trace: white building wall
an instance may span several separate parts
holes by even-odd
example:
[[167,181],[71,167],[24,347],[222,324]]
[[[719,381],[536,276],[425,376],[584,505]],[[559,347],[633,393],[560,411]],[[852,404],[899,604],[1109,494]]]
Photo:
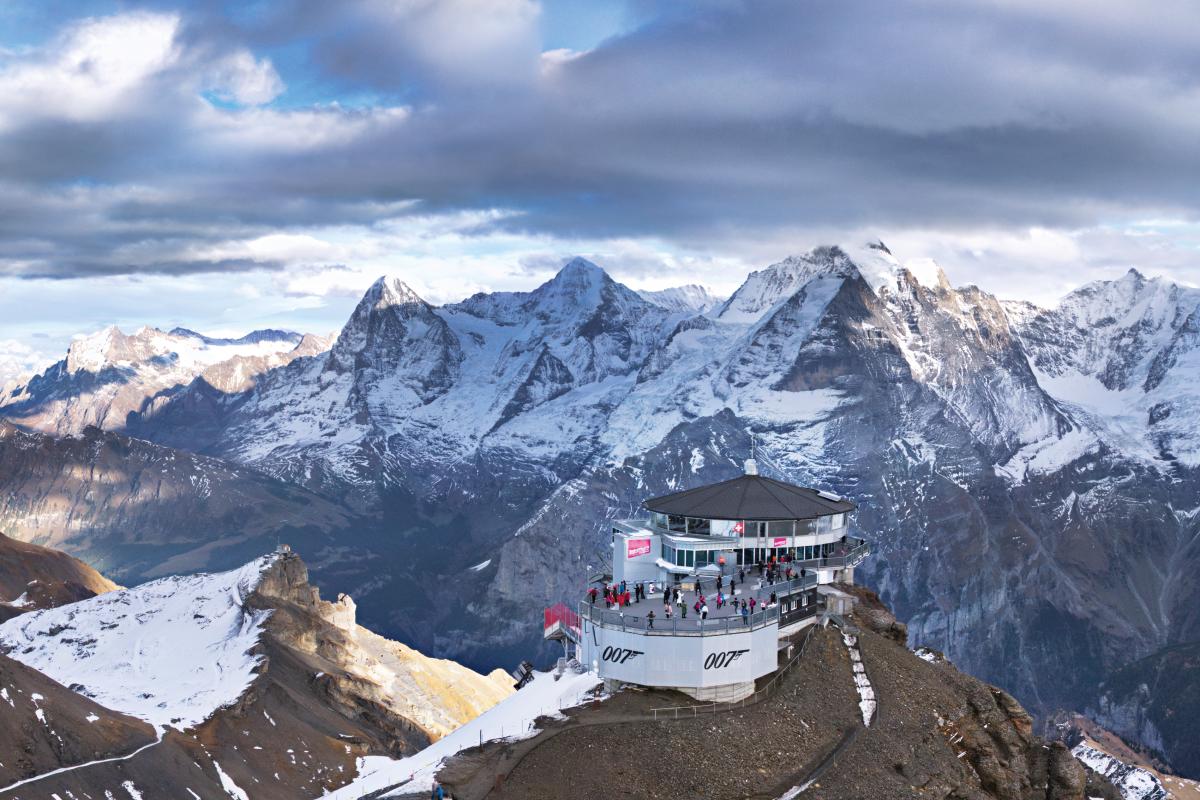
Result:
[[613,567],[614,581],[618,583],[623,579],[628,583],[660,581],[660,570],[657,563],[662,551],[661,537],[648,531],[631,534],[618,534],[613,536]]
[[778,624],[773,624],[742,632],[704,636],[647,635],[640,632],[604,628],[584,619],[582,631],[584,663],[595,668],[602,677],[645,686],[701,688],[747,682],[773,672],[777,665]]

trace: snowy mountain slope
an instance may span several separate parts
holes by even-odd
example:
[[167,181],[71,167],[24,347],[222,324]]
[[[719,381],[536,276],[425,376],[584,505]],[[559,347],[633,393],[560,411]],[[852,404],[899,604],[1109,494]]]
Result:
[[1200,465],[1200,440],[1194,423],[1200,411],[1200,290],[1177,286],[1160,278],[1148,279],[1132,269],[1119,280],[1091,283],[1067,295],[1055,309],[1040,309],[1024,304],[1008,304],[1007,309],[1043,387],[1081,420],[1095,439],[1129,456],[1164,468],[1177,461],[1192,467]]
[[534,723],[540,716],[555,717],[563,710],[596,699],[602,681],[593,673],[566,673],[560,680],[547,672],[540,672],[520,690],[428,747],[404,759],[393,759],[377,757],[363,759],[359,766],[359,773],[354,781],[325,796],[331,800],[355,800],[369,793],[397,787],[395,795],[415,793],[427,794],[431,789],[437,773],[449,758],[466,749],[477,746],[482,742],[500,739],[511,740],[527,738],[539,732]]
[[46,676],[4,655],[0,655],[0,797],[51,797],[44,786],[28,784],[18,793],[22,782],[53,771],[76,768],[99,759],[118,758],[154,743],[157,737],[153,727],[139,720],[115,713],[57,683]]
[[638,291],[639,296],[648,301],[675,313],[690,315],[702,314],[711,310],[721,303],[722,299],[715,296],[705,287],[697,284],[690,284],[682,286],[674,287],[661,290],[644,290]]
[[[526,471],[540,484],[556,478],[542,473],[542,462],[562,454],[575,465],[592,454],[587,444],[608,411],[629,390],[670,313],[616,283],[595,266],[579,258],[567,264],[555,278],[532,292],[479,296],[435,310],[395,279],[380,279],[364,297],[327,355],[302,360],[266,375],[245,399],[231,405],[222,427],[211,440],[192,442],[193,448],[230,457],[315,488],[330,484],[360,488],[366,503],[380,502],[374,487],[400,485],[426,495],[434,482],[449,486],[472,483],[475,458],[510,464],[510,477]],[[152,419],[135,426],[141,435],[161,439]],[[543,420],[563,413],[573,424],[546,426]],[[538,465],[512,464],[512,457],[537,460]]]
[[114,326],[72,342],[65,359],[25,383],[6,387],[0,394],[0,415],[38,430],[61,435],[81,432],[89,424],[112,430],[124,428],[129,413],[145,411],[146,407],[203,376],[209,384],[225,391],[242,391],[252,384],[255,376],[312,349],[317,341],[286,331],[259,330],[238,339],[214,339],[180,328],[167,332],[145,326],[129,336]]
[[235,703],[252,680],[261,660],[250,652],[259,640],[267,614],[246,608],[244,603],[273,559],[266,556],[238,570],[218,574],[168,578],[109,593],[63,607],[34,612],[0,625],[0,645],[15,659],[113,710],[142,719],[160,728],[169,725],[183,730],[200,723],[220,708]]

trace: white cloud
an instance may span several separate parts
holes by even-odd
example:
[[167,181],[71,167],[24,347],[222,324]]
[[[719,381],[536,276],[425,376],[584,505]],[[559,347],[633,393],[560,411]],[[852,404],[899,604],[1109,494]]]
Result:
[[197,109],[192,128],[198,146],[225,153],[234,158],[267,154],[295,153],[345,145],[360,137],[401,124],[409,117],[409,109],[400,106],[363,109],[348,109],[335,105],[283,110],[257,107],[238,109],[224,109],[205,103]]
[[54,354],[33,348],[28,342],[10,338],[0,340],[0,388],[11,382],[39,372],[58,360]]
[[131,13],[112,17],[85,20],[68,27],[54,45],[35,55],[11,59],[0,68],[0,129],[28,120],[47,117],[74,120],[95,120],[107,118],[133,104],[148,80],[176,62],[180,52],[175,40],[181,20],[174,14]]
[[271,102],[284,91],[284,83],[269,59],[257,59],[248,51],[240,50],[219,61],[213,68],[209,77],[210,90],[220,99],[244,105],[261,105]]

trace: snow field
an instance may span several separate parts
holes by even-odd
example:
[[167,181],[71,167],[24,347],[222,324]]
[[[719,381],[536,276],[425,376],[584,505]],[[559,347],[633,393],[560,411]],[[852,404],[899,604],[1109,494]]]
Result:
[[258,642],[268,612],[252,611],[242,605],[275,556],[264,556],[239,569],[219,574],[166,578],[58,608],[32,612],[0,624],[0,641],[10,656],[111,709],[143,719],[160,729],[169,725],[183,730],[200,723],[221,707],[237,701],[251,681],[259,658],[248,653]]

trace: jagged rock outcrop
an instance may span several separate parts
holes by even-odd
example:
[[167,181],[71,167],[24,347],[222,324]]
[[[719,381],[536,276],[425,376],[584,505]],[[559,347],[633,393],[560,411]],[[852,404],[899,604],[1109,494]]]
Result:
[[410,739],[413,726],[427,742],[450,732],[513,692],[512,679],[501,669],[485,677],[450,660],[432,659],[403,644],[386,639],[356,623],[354,601],[342,594],[333,602],[321,601],[318,590],[309,584],[307,566],[291,552],[280,555],[274,564],[264,573],[248,605],[271,610],[272,614],[266,625],[268,639],[309,660],[321,693],[351,717],[368,707],[381,720],[390,717],[387,727],[404,733],[390,750],[399,755],[412,750],[402,744]]

